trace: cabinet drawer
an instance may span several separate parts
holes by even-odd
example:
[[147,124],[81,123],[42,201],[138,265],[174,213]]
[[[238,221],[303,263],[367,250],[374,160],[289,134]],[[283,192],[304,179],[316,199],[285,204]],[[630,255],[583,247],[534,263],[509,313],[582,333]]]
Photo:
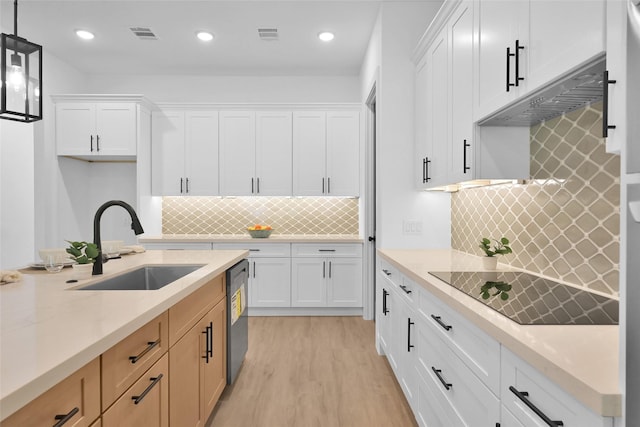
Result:
[[386,261],[380,258],[379,263],[380,269],[379,267],[380,275],[385,278],[387,282],[397,288],[399,287],[399,284],[402,284],[402,278],[397,269],[393,265]]
[[292,246],[292,257],[362,257],[362,244],[310,244],[294,243]]
[[566,426],[595,427],[613,427],[613,419],[609,417],[603,417],[594,413],[532,367],[508,350],[502,347],[502,373],[501,395],[502,403],[515,418],[526,427],[547,426],[542,417],[536,414],[532,408],[528,406],[527,402],[534,406],[545,416],[552,421],[561,421]]
[[170,346],[174,345],[177,341],[221,299],[225,296],[226,292],[225,285],[225,275],[221,274],[185,298],[169,309],[169,338]]
[[169,427],[169,392],[168,383],[169,379],[168,360],[168,354],[166,354],[139,378],[102,416],[102,427],[137,427],[141,426],[156,427]]
[[418,311],[426,326],[447,343],[464,362],[469,369],[483,381],[488,388],[498,395],[500,388],[500,344],[495,340],[479,329],[429,292],[422,288],[417,292],[418,304]]
[[56,417],[68,415],[69,419],[68,425],[76,427],[88,427],[100,416],[100,366],[99,357],[92,361],[56,385],[27,405],[0,423],[4,427],[49,426],[56,424],[60,419]]
[[271,257],[290,257],[291,253],[291,245],[288,243],[266,243],[249,241],[245,243],[232,243],[214,244],[212,249],[223,250],[247,250],[251,253],[248,255],[252,258]]
[[[493,426],[500,420],[500,401],[484,384],[462,361],[451,348],[428,327],[424,321],[417,321],[418,372],[424,377],[436,398],[438,403],[431,403],[444,408],[444,413],[448,413],[453,425],[468,426]],[[454,413],[457,417],[452,417]]]
[[128,388],[168,350],[168,313],[165,312],[102,354],[102,408],[106,409]]

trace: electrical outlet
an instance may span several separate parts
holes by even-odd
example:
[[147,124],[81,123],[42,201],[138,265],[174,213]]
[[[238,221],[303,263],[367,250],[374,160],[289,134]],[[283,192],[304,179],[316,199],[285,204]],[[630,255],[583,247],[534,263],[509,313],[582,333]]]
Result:
[[408,235],[418,235],[422,234],[422,221],[417,221],[403,220],[403,234]]

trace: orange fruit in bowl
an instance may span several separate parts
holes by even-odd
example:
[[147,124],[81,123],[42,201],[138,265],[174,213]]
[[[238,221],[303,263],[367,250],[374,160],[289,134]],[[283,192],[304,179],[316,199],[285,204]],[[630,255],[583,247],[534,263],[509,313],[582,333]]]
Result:
[[257,223],[254,227],[255,230],[261,230],[263,228],[262,225],[258,224]]
[[272,227],[268,225],[264,227],[264,229],[269,230],[273,229],[272,228]]

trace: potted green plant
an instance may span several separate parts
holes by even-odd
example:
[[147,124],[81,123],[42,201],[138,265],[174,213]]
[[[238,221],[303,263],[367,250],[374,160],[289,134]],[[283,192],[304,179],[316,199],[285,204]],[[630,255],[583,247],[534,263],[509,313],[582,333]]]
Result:
[[496,255],[504,255],[512,253],[512,250],[509,245],[510,241],[505,237],[503,237],[499,240],[493,239],[493,245],[491,240],[487,238],[482,238],[479,247],[484,251],[486,256],[483,259],[483,265],[486,270],[495,270],[497,267],[497,259]]
[[73,266],[74,272],[73,276],[77,279],[85,279],[90,277],[92,273],[93,265],[100,252],[96,244],[83,241],[66,241],[70,244],[65,250],[76,263]]

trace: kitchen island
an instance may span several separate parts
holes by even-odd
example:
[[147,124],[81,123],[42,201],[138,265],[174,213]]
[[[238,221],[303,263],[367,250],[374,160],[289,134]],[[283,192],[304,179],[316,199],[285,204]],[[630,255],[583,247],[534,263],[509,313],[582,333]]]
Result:
[[[128,255],[104,264],[104,274],[74,283],[66,283],[72,276],[71,267],[53,275],[42,270],[22,270],[22,281],[0,287],[0,421],[4,419],[51,387],[55,385],[200,288],[248,255],[247,251],[231,250],[227,251],[150,251],[140,254]],[[148,265],[176,265],[199,264],[203,267],[158,290],[140,291],[80,291],[75,288],[115,276]]]
[[[507,380],[509,369],[505,370],[505,354],[511,354],[535,369],[538,373],[530,370],[527,375],[545,377],[598,417],[620,417],[622,397],[619,386],[619,368],[618,353],[619,327],[615,325],[520,325],[477,300],[430,274],[435,271],[482,271],[481,258],[453,250],[380,250],[379,285],[387,289],[378,305],[377,316],[398,310],[404,303],[389,308],[389,291],[395,281],[402,288],[399,295],[414,303],[415,309],[410,320],[426,315],[424,321],[418,320],[409,333],[418,328],[429,329],[433,325],[438,336],[444,336],[445,340],[436,339],[433,343],[453,342],[446,339],[455,335],[457,327],[447,323],[460,315],[466,320],[459,322],[469,331],[476,344],[467,348],[478,352],[477,359],[467,353],[460,355],[463,360],[481,360],[480,365],[474,366],[475,372],[503,401],[512,396],[508,389],[506,393],[500,390]],[[384,350],[379,341],[384,337],[384,322],[378,322],[378,348]],[[498,270],[518,270],[504,265],[499,265]],[[602,425],[609,425],[610,419],[604,420]],[[406,331],[402,335],[406,347]],[[488,350],[492,345],[498,353]],[[470,371],[467,379],[474,375]],[[457,334],[464,332],[457,328]],[[486,336],[480,341],[479,335]]]

